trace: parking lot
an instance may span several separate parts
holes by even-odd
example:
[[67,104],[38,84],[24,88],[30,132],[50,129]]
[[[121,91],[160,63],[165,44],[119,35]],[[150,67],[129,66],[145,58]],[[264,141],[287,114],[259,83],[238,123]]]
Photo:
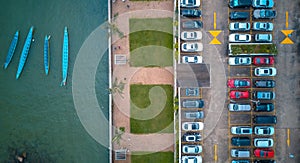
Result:
[[[227,106],[230,102],[229,97],[225,104],[222,112],[213,131],[208,133],[204,132],[205,137],[203,145],[204,147],[204,162],[218,162],[222,163],[231,161],[230,152],[230,148],[242,148],[240,147],[232,147],[231,142],[232,136],[230,132],[230,127],[244,125],[253,127],[253,116],[258,114],[269,115],[277,115],[277,124],[275,125],[275,134],[273,135],[275,155],[273,159],[279,162],[300,162],[298,154],[300,149],[297,145],[300,139],[298,136],[300,133],[299,126],[300,116],[299,112],[300,82],[299,83],[300,75],[299,63],[300,61],[298,49],[300,40],[295,36],[298,34],[299,14],[298,8],[300,7],[299,2],[290,1],[275,1],[275,6],[273,9],[277,11],[277,17],[271,21],[274,23],[274,29],[272,33],[273,41],[277,46],[278,54],[275,58],[275,62],[274,67],[278,68],[276,77],[268,77],[263,79],[276,80],[276,88],[245,88],[240,90],[249,91],[251,95],[254,91],[273,91],[277,94],[275,100],[269,101],[259,101],[266,103],[272,102],[275,108],[273,112],[267,112],[261,113],[252,111],[250,112],[242,112],[236,113],[228,112]],[[212,38],[207,31],[203,38],[203,42],[204,46],[203,57],[205,63],[205,55],[212,55],[213,50],[219,53],[213,53],[213,55],[219,55],[224,65],[225,72],[228,79],[233,78],[249,78],[252,82],[261,78],[254,76],[253,68],[257,67],[253,65],[247,66],[228,66],[227,62],[228,56],[228,36],[232,33],[228,29],[230,21],[228,16],[231,11],[228,7],[228,1],[202,1],[202,7],[204,31],[214,30],[212,13],[216,12],[217,16],[217,29],[222,30],[221,34],[217,38],[223,43],[220,45],[210,45]],[[290,37],[294,44],[289,45],[281,44],[285,37],[281,31],[286,28],[286,10],[289,14],[289,29],[295,30]],[[253,138],[257,136],[253,134],[249,136],[251,139],[251,145],[246,147],[250,149],[251,155],[253,152]],[[252,94],[249,99],[242,101],[251,104],[251,108],[255,103],[256,99],[252,99]],[[216,92],[210,92],[207,96],[209,102],[215,101],[211,95]],[[252,36],[258,32],[252,30],[248,33]],[[251,16],[248,20],[252,25],[253,21]],[[258,159],[252,155],[250,161]],[[247,11],[254,12],[251,6]],[[295,158],[290,158],[292,153]],[[232,89],[228,89],[227,92],[227,93]],[[205,108],[209,110],[213,108]]]

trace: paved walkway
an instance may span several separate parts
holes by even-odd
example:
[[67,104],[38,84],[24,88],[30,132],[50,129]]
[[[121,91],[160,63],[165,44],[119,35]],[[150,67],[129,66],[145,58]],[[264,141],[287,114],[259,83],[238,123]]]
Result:
[[[124,148],[128,150],[129,154],[125,162],[131,162],[130,156],[132,151],[145,151],[149,152],[166,151],[173,151],[174,135],[173,133],[138,134],[130,134],[130,96],[129,92],[130,88],[130,84],[169,84],[173,85],[173,67],[159,68],[144,68],[130,67],[129,63],[122,65],[115,65],[113,61],[113,81],[116,77],[120,81],[125,82],[124,94],[122,98],[119,94],[115,94],[113,98],[113,125],[116,127],[125,127],[125,132],[122,137],[120,144],[114,143],[112,148],[117,149]],[[149,2],[145,1],[138,2],[138,1],[127,1],[116,0],[112,5],[112,17],[116,16],[112,20],[112,24],[116,25],[121,32],[126,36],[120,39],[117,34],[113,34],[112,41],[112,57],[117,54],[121,54],[126,56],[128,60],[130,60],[129,49],[129,18],[164,18],[173,16],[173,1],[153,1]]]

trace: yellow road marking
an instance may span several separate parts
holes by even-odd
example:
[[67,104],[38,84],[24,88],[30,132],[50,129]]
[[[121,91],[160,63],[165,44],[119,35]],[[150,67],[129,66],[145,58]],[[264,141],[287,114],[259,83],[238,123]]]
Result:
[[287,144],[289,148],[290,145],[290,129],[288,127],[287,132]]
[[286,11],[286,29],[288,29],[288,11]]
[[216,12],[214,12],[214,30],[216,30]]
[[214,147],[214,160],[217,161],[218,160],[217,149],[217,144],[215,144]]
[[283,44],[294,44],[294,43],[289,37],[289,35],[295,30],[281,30],[281,32],[286,36],[285,39],[280,43]]
[[221,32],[221,30],[209,30],[209,33],[214,37],[213,40],[208,44],[221,44],[221,42],[216,38]]

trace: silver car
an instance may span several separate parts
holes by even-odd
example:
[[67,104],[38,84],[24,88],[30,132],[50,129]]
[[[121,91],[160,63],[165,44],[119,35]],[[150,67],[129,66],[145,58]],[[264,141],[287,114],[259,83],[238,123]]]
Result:
[[245,22],[233,22],[229,24],[229,27],[230,31],[249,31],[250,29],[250,23],[248,22],[243,23]]
[[269,136],[273,135],[275,130],[274,131],[274,127],[272,126],[258,126],[254,127],[254,132],[256,135]]
[[247,135],[252,134],[252,128],[248,126],[234,126],[232,127],[231,128],[231,132],[232,134],[241,135]]
[[200,5],[200,0],[180,0],[180,6],[183,7],[190,8],[191,7],[192,8],[201,6]]
[[272,138],[255,138],[254,141],[254,146],[257,147],[267,148],[268,147],[273,147],[274,142]]
[[186,88],[185,91],[185,95],[188,96],[199,96],[199,88]]
[[273,27],[274,27],[273,23],[269,22],[254,22],[253,25],[253,30],[262,31],[273,31]]
[[255,34],[255,41],[258,42],[272,42],[272,34]]
[[202,163],[202,156],[182,156],[182,163]]
[[274,4],[273,0],[253,0],[252,3],[253,8],[273,8]]
[[198,42],[186,42],[181,45],[181,50],[184,52],[198,52],[203,51],[203,44]]
[[204,101],[200,99],[184,99],[182,103],[182,107],[187,108],[203,108],[204,104]]
[[203,130],[204,126],[204,123],[202,122],[184,122],[182,125],[182,129],[186,131],[196,131]]
[[202,38],[202,32],[200,31],[184,31],[182,32],[181,33],[181,39],[183,40],[187,40],[185,41],[190,40],[201,40]]
[[185,111],[184,113],[184,117],[187,119],[203,119],[204,117],[204,111]]
[[251,40],[251,36],[252,35],[248,34],[234,33],[232,34],[230,34],[229,37],[229,42],[250,42]]
[[229,65],[251,65],[251,57],[229,57],[228,62]]
[[256,67],[254,70],[254,75],[257,76],[276,76],[277,72],[277,69],[273,67]]
[[251,105],[249,104],[242,104],[230,103],[228,106],[229,111],[237,112],[240,111],[251,111]]
[[182,149],[183,153],[188,154],[198,154],[202,152],[202,146],[200,145],[183,145]]

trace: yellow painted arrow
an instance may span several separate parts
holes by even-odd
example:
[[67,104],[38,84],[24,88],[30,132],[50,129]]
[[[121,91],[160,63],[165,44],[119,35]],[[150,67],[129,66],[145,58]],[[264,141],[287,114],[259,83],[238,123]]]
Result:
[[211,40],[210,44],[221,44],[221,42],[216,38],[221,32],[221,30],[209,30],[209,33],[214,37],[212,41]]
[[281,32],[286,36],[285,39],[280,43],[283,44],[294,44],[294,43],[289,37],[289,35],[295,30],[281,30]]

